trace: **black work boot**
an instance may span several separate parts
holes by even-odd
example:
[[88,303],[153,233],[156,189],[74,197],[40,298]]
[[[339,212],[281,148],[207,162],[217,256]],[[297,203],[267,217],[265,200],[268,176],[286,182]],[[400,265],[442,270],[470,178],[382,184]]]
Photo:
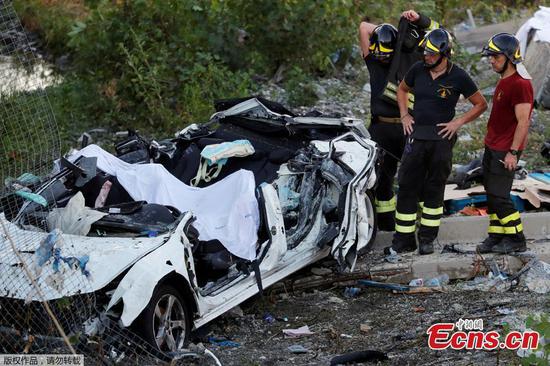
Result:
[[524,237],[523,233],[519,233],[514,235],[507,235],[503,238],[501,242],[494,246],[493,245],[492,251],[496,253],[506,254],[514,252],[523,252],[527,250],[525,237]]
[[489,234],[489,235],[481,244],[476,247],[479,253],[488,253],[492,252],[493,247],[501,242],[503,238],[503,236],[499,235],[493,235]]
[[422,255],[431,254],[435,251],[434,250],[433,242],[420,242],[419,247],[419,254]]

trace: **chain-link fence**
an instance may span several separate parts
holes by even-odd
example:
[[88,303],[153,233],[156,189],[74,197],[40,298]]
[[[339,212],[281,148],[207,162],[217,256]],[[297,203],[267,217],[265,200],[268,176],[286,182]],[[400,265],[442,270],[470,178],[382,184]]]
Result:
[[[137,336],[130,329],[121,327],[117,318],[120,314],[120,308],[105,313],[105,307],[114,289],[113,284],[102,285],[89,264],[98,261],[94,247],[100,243],[101,235],[88,235],[89,227],[82,223],[90,215],[90,211],[71,211],[71,207],[78,206],[79,194],[87,174],[85,164],[71,163],[61,158],[59,137],[53,113],[43,85],[52,81],[43,78],[44,64],[36,55],[10,1],[0,0],[0,214],[0,354],[82,354],[86,364],[133,364],[137,365],[162,364],[171,359]],[[69,226],[66,220],[73,220]],[[68,231],[59,229],[71,227]]]

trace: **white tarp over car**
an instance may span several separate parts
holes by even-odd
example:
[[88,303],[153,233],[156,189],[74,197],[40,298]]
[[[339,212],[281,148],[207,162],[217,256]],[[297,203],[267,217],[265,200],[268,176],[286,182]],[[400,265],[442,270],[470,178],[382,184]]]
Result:
[[130,164],[123,161],[95,145],[89,145],[69,158],[74,161],[80,156],[97,157],[97,167],[106,173],[117,177],[120,183],[134,200],[142,200],[152,203],[173,206],[183,212],[190,211],[197,217],[194,225],[200,234],[199,238],[206,241],[217,239],[234,255],[249,260],[254,260],[256,256],[257,233],[259,226],[259,209],[255,194],[255,180],[252,172],[245,170],[240,170],[209,186],[202,188],[188,186],[169,173],[162,164]]

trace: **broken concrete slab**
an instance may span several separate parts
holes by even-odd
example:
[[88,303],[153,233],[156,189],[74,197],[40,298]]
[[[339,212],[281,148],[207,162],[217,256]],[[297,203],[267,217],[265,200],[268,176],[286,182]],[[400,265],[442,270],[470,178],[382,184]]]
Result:
[[[397,263],[388,263],[386,262],[373,266],[367,270],[372,280],[399,283],[409,283],[410,280],[417,278],[429,279],[445,273],[452,279],[469,279],[475,277],[476,275],[488,271],[484,263],[494,258],[500,269],[510,273],[518,272],[523,266],[527,260],[527,255],[521,258],[511,255],[487,254],[482,257],[476,254],[441,253],[441,247],[439,247],[434,254],[421,256],[416,253],[408,253],[400,255],[401,261]],[[529,253],[544,262],[550,262],[550,241],[542,241],[544,242],[528,243]],[[475,244],[465,245],[466,249],[475,250]],[[358,270],[364,270],[359,263]]]
[[550,65],[548,62],[550,55],[550,43],[537,41],[535,42],[530,42],[527,47],[526,53],[524,56],[525,61],[524,63],[532,78],[532,82],[535,95],[535,100],[540,104],[546,108],[550,108]]
[[[487,217],[475,217],[458,216],[454,217],[450,217],[442,221],[442,225],[438,237],[439,243],[480,243],[487,235],[487,229],[489,221]],[[525,234],[528,239],[547,239],[550,234],[550,212],[538,212],[534,213],[523,213],[521,216]]]
[[[488,217],[478,216],[453,216],[442,219],[437,241],[441,244],[460,243],[480,243],[487,235]],[[528,213],[522,213],[521,216],[525,234],[528,239],[538,240],[543,239],[550,239],[550,212],[530,212]],[[374,242],[372,250],[377,251],[381,251],[385,247],[391,245],[393,232],[378,232],[377,236]]]

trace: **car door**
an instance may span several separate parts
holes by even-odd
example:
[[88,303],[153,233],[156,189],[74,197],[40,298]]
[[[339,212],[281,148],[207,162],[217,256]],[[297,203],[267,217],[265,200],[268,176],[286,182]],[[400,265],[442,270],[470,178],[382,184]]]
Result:
[[329,158],[336,159],[353,171],[355,175],[346,188],[343,216],[339,233],[332,246],[331,253],[338,262],[341,268],[353,270],[359,250],[367,246],[372,240],[376,232],[374,216],[375,214],[372,201],[366,192],[374,188],[376,180],[375,164],[378,158],[378,151],[376,143],[353,132],[349,132],[331,141],[329,147]]

